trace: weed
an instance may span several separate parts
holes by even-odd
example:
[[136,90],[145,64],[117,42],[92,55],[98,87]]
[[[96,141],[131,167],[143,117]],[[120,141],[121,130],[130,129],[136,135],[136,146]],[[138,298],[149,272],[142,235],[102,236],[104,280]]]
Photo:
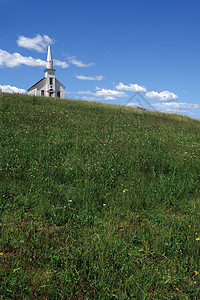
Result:
[[52,299],[196,299],[200,296],[199,267],[200,263],[199,222],[200,217],[199,178],[199,136],[200,122],[185,117],[139,110],[138,109],[78,101],[0,94],[2,124],[1,147],[1,201],[0,205],[1,221],[0,257],[1,263],[1,291],[2,299],[27,299],[31,298]]

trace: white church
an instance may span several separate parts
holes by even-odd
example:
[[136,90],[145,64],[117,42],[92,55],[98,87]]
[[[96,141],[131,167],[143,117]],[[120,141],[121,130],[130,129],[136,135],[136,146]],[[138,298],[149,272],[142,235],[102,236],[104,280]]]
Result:
[[61,83],[55,78],[55,69],[53,69],[53,62],[50,45],[48,46],[47,63],[47,67],[44,71],[45,73],[45,77],[43,78],[31,87],[28,90],[28,95],[42,96],[47,97],[52,97],[65,98],[65,86]]

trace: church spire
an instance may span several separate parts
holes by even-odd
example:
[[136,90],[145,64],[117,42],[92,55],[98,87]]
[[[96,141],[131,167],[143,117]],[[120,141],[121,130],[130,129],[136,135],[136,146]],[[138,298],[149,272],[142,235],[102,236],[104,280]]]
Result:
[[53,69],[53,61],[51,52],[50,43],[48,47],[47,62],[47,69]]

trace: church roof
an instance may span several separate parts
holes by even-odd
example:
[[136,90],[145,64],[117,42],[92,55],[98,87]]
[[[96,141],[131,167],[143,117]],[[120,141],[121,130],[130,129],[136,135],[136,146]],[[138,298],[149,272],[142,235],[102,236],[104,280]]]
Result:
[[[35,88],[37,85],[45,79],[47,79],[45,77],[43,78],[36,83],[27,90],[28,92]],[[55,78],[55,79],[65,90],[65,87],[59,80]]]
[[28,89],[28,92],[33,89],[41,82],[45,79],[45,77],[43,78],[36,83]]
[[59,80],[55,78],[55,79],[65,90],[65,87]]

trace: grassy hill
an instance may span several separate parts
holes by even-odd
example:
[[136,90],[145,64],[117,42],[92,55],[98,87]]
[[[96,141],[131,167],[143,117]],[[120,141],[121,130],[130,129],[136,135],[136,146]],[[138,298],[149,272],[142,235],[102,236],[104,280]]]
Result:
[[200,186],[199,182],[200,166],[199,156],[200,144],[200,122],[186,117],[152,112],[132,108],[78,101],[0,94],[2,131],[1,156],[1,174],[2,194],[0,206],[1,226],[0,252],[1,274],[1,299],[187,299],[196,299],[200,297]]

